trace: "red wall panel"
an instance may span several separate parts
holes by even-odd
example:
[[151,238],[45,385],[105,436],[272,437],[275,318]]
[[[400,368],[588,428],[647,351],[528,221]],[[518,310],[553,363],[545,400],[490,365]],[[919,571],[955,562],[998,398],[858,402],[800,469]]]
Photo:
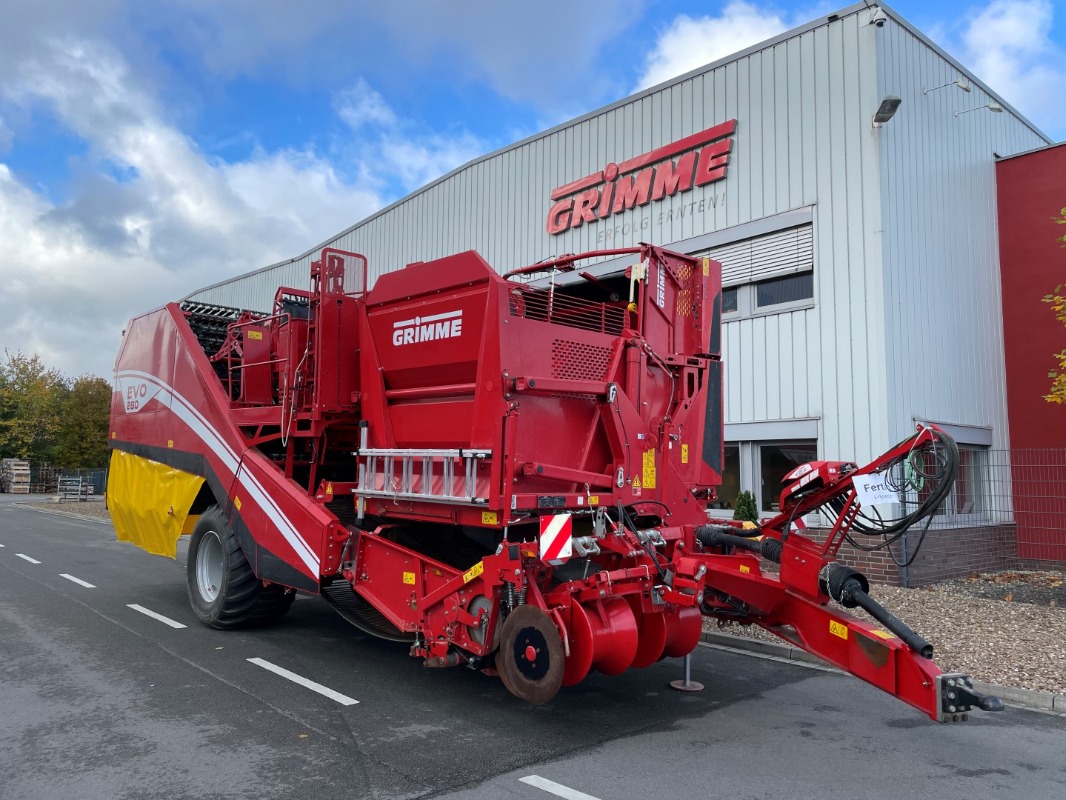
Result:
[[[1066,234],[1066,227],[1052,221],[1066,204],[1066,142],[996,163],[1001,275],[1010,445],[1017,458],[1029,464],[1015,464],[1013,486],[1015,517],[1018,524],[1018,558],[1066,561],[1066,502],[1062,495],[1066,482],[1066,406],[1048,403],[1042,398],[1049,390],[1048,371],[1056,366],[1052,354],[1066,347],[1066,330],[1042,298],[1058,285],[1066,285],[1066,247],[1059,239]],[[1041,480],[1023,480],[1018,472],[1039,473]]]

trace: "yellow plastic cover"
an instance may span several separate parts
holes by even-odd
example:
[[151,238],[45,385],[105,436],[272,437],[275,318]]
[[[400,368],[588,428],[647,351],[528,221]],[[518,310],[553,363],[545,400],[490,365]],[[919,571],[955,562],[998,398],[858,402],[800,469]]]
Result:
[[157,462],[118,450],[112,450],[106,497],[118,540],[132,542],[150,553],[175,558],[178,538],[184,533],[188,533],[189,511],[204,481],[203,477],[191,474]]

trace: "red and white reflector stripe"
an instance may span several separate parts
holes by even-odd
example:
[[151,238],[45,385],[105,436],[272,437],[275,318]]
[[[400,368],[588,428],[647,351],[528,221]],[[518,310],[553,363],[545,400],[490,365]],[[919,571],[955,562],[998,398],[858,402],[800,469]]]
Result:
[[572,517],[569,513],[540,518],[540,558],[542,562],[554,565],[565,563],[572,555]]

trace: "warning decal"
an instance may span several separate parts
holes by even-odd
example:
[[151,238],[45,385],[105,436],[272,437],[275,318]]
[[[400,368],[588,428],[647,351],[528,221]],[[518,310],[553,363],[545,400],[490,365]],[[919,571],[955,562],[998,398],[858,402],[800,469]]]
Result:
[[463,573],[463,580],[464,584],[468,583],[483,574],[484,570],[484,565],[483,561],[480,561],[470,569]]
[[572,517],[569,513],[540,518],[540,559],[544,562],[555,565],[563,563],[572,556]]
[[642,482],[643,488],[650,489],[656,488],[656,466],[655,457],[656,453],[654,449],[649,449],[643,453],[643,480]]

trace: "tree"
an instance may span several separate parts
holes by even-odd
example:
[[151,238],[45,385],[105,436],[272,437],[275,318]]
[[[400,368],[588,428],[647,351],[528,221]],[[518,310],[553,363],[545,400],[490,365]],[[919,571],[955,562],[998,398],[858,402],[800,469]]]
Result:
[[[1048,372],[1048,377],[1052,379],[1050,393],[1043,397],[1047,402],[1059,404],[1066,404],[1066,348],[1053,355],[1057,366]],[[1057,320],[1066,326],[1066,297],[1063,293],[1063,286],[1059,285],[1055,289],[1053,294],[1044,295],[1043,302],[1050,304]],[[1052,218],[1056,225],[1066,225],[1066,207],[1063,207],[1058,217]],[[1056,239],[1066,248],[1066,234]]]
[[57,370],[46,368],[38,355],[27,356],[20,351],[14,354],[6,350],[7,362],[0,365],[0,456],[26,459],[36,463],[48,461],[53,457],[56,437],[61,427],[60,408],[68,390],[66,378]]
[[[1052,355],[1058,366],[1048,372],[1048,377],[1052,379],[1050,393],[1043,396],[1047,402],[1059,404],[1066,404],[1066,348]],[[1054,293],[1045,296],[1042,301],[1050,304],[1057,320],[1066,326],[1066,297],[1063,293],[1063,287],[1060,285],[1055,288]]]
[[758,522],[758,512],[754,494],[750,491],[746,490],[740,492],[736,497],[733,519],[738,520],[754,522]]
[[106,466],[108,457],[108,424],[112,390],[108,382],[98,376],[84,375],[75,379],[61,405],[62,423],[56,439],[55,465],[64,468],[94,468]]

